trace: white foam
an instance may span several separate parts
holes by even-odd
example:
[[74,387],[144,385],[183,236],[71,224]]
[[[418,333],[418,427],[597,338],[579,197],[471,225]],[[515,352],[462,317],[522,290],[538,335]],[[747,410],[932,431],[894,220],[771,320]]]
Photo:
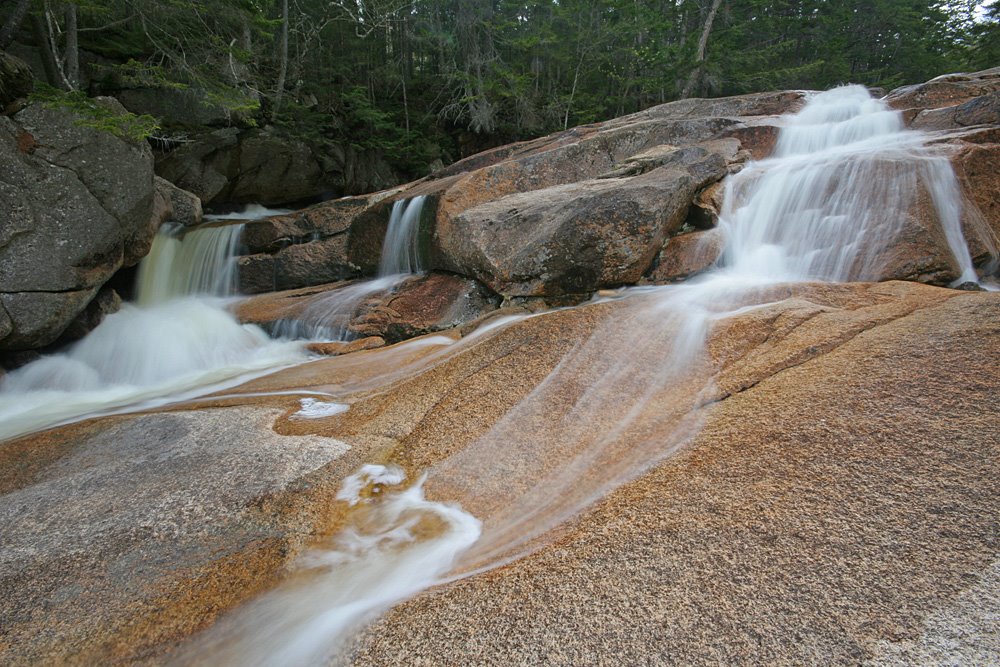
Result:
[[260,371],[305,361],[308,357],[300,343],[271,340],[259,327],[241,324],[217,302],[189,297],[146,308],[126,304],[120,312],[108,316],[94,331],[63,353],[48,356],[7,374],[0,382],[0,439],[9,438],[94,413],[104,413],[131,405],[140,406],[156,398],[214,386]]
[[386,485],[393,486],[401,484],[406,478],[405,472],[397,466],[387,466],[371,464],[366,464],[361,467],[358,472],[350,476],[344,480],[335,499],[346,502],[352,506],[361,501],[361,494],[364,489],[370,488],[376,493],[375,489]]
[[[424,495],[423,479],[406,489],[385,488],[384,496],[354,517],[327,547],[314,550],[299,561],[300,576],[237,611],[208,631],[175,659],[176,664],[238,665],[244,667],[328,664],[342,643],[356,629],[396,603],[441,581],[459,556],[477,540],[481,531],[480,522],[457,506],[428,500]],[[403,483],[405,476],[399,468],[368,465],[346,481],[337,497],[358,503],[361,489],[376,484],[392,487]],[[437,533],[430,537],[421,537],[430,531]]]
[[213,221],[220,220],[256,220],[279,215],[285,215],[294,212],[292,209],[276,208],[269,208],[259,204],[248,204],[240,211],[235,211],[224,214],[208,214],[204,216],[205,220]]
[[343,413],[349,409],[349,405],[341,403],[327,402],[323,402],[311,397],[300,399],[301,409],[296,412],[291,416],[304,419],[317,419],[331,416]]

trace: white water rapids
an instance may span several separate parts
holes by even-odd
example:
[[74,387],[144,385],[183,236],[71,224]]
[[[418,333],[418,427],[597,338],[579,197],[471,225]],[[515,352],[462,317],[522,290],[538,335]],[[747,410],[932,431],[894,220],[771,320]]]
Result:
[[[701,404],[712,387],[714,369],[704,347],[712,324],[767,301],[768,287],[782,281],[861,280],[873,275],[881,251],[891,244],[921,187],[930,195],[962,280],[976,278],[960,227],[962,200],[947,160],[927,147],[921,134],[904,130],[899,117],[854,85],[815,95],[800,113],[788,117],[773,158],[749,165],[730,180],[720,224],[726,242],[719,268],[681,286],[630,290],[616,316],[598,324],[589,339],[569,352],[556,368],[488,431],[429,470],[426,479],[407,487],[400,471],[368,466],[344,482],[341,500],[353,504],[347,529],[308,556],[284,585],[229,615],[175,656],[179,664],[244,665],[327,664],[357,628],[392,605],[442,581],[495,567],[529,552],[549,532],[603,496],[670,456],[697,434],[705,414]],[[169,357],[192,375],[185,387],[203,382],[207,366],[226,377],[300,359],[298,345],[270,341],[255,327],[242,327],[209,300],[178,300],[146,310],[130,307],[107,321],[69,352],[11,373],[0,392],[0,420],[25,413],[13,402],[72,403],[77,416],[85,392],[125,392],[131,402],[142,388],[164,393],[188,375],[173,373]],[[411,237],[421,216],[417,200],[394,207],[393,219],[410,224],[406,234],[391,225],[383,251],[382,278],[337,295],[310,322],[312,336],[342,336],[337,322],[365,296],[419,267]],[[190,326],[206,325],[195,337],[169,328],[167,319],[180,322],[201,307]],[[506,330],[500,326],[481,336],[471,336],[452,346],[448,355]],[[463,497],[464,510],[426,497]],[[22,433],[38,427],[38,421],[17,427]],[[132,343],[144,354],[122,352]],[[93,403],[115,404],[104,394]]]
[[0,384],[0,440],[92,415],[156,406],[229,387],[273,369],[306,360],[301,343],[273,340],[257,326],[240,324],[226,308],[223,297],[234,293],[234,257],[242,225],[209,225],[186,231],[172,225],[159,231],[149,255],[140,265],[137,287],[137,304],[124,304],[119,312],[110,315],[83,339],[59,354],[49,355],[7,374]]

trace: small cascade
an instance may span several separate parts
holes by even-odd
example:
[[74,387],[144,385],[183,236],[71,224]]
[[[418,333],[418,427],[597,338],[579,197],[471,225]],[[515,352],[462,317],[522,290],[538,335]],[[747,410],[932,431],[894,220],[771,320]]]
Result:
[[392,289],[408,276],[404,275],[391,275],[391,276],[358,282],[335,290],[319,298],[309,305],[295,318],[283,319],[275,324],[272,334],[278,338],[329,341],[348,341],[353,339],[354,335],[349,328],[351,321],[361,304],[368,298]]
[[385,238],[383,242],[377,277],[373,280],[358,282],[336,290],[314,301],[297,317],[279,321],[272,332],[281,338],[333,341],[346,341],[353,337],[348,327],[352,318],[365,299],[380,293],[390,291],[406,279],[422,270],[420,265],[418,228],[425,197],[418,196],[408,200],[398,200],[393,204]]
[[210,224],[187,230],[177,225],[164,225],[155,238],[149,255],[141,262],[137,280],[137,304],[125,304],[120,311],[109,316],[87,336],[60,353],[42,358],[4,376],[0,384],[0,440],[93,414],[164,403],[163,398],[228,386],[270,369],[303,361],[307,357],[299,344],[272,340],[260,327],[240,324],[219,297],[235,293],[235,259],[243,224]]
[[815,95],[798,114],[788,117],[771,158],[753,164],[729,180],[719,226],[727,237],[721,266],[740,275],[788,281],[811,280],[849,281],[877,279],[882,254],[892,245],[922,193],[926,193],[938,215],[940,227],[954,258],[961,282],[977,279],[961,228],[962,196],[948,158],[927,145],[924,134],[905,129],[900,115],[876,100],[861,86],[846,86]]
[[229,296],[236,292],[236,256],[244,224],[204,225],[190,230],[176,224],[164,224],[155,237],[149,254],[140,263],[137,281],[137,301],[139,305],[147,306],[190,295]]
[[398,200],[393,205],[385,238],[383,244],[377,277],[384,277],[394,275],[418,273],[422,271],[419,254],[419,225],[425,197],[417,196],[407,200]]
[[174,665],[203,664],[257,667],[328,664],[351,633],[394,604],[436,583],[454,564],[458,556],[478,539],[481,528],[479,521],[456,506],[427,500],[423,490],[423,478],[408,488],[401,488],[406,476],[399,468],[367,465],[345,480],[337,497],[353,507],[347,527],[325,547],[314,550],[298,563],[300,576],[251,603],[206,632],[176,658]]

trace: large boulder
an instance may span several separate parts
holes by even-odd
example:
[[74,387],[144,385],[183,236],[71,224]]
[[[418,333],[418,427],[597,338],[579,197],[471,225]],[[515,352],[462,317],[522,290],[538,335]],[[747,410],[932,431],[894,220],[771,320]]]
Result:
[[[0,178],[0,311],[0,351],[41,347],[56,340],[118,269],[135,264],[148,251],[153,235],[169,208],[154,195],[152,154],[147,144],[128,141],[101,130],[80,126],[71,112],[34,103],[10,118],[0,117],[0,160],[4,165]],[[111,110],[124,111],[114,100],[104,100]]]
[[34,78],[30,67],[22,60],[0,50],[0,114],[17,99],[25,97],[32,91]]
[[[590,293],[598,288],[636,283],[650,265],[664,240],[684,223],[694,196],[702,187],[726,175],[732,146],[710,143],[705,147],[644,153],[613,173],[611,178],[594,179],[501,197],[466,210],[451,219],[439,216],[435,237],[437,266],[476,278],[500,294],[516,297]],[[617,177],[652,167],[651,171],[635,176]]]

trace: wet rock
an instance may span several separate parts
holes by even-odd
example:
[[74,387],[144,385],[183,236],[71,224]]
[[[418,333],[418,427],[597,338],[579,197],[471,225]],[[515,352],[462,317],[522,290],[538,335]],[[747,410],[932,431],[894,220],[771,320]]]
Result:
[[[855,662],[899,662],[881,651],[895,638],[922,639],[928,614],[952,611],[963,592],[987,585],[979,613],[988,615],[997,580],[989,575],[997,554],[992,535],[998,500],[992,489],[997,442],[981,435],[996,419],[990,409],[1000,348],[994,335],[984,350],[976,341],[996,329],[996,299],[974,294],[943,303],[911,293],[909,306],[892,317],[899,298],[871,290],[866,305],[825,302],[825,313],[787,303],[761,320],[756,345],[765,356],[823,342],[824,350],[714,405],[692,446],[655,466],[583,514],[547,545],[502,569],[475,575],[426,593],[392,610],[350,648],[354,664],[389,665],[402,653],[411,661],[598,664],[608,659],[627,664],[655,663],[667,655],[679,664]],[[446,397],[407,440],[407,452],[454,445],[454,437],[440,434],[480,428],[460,398]],[[935,657],[946,662],[956,654],[996,656],[988,624],[967,623],[952,615],[955,633],[940,641]],[[852,317],[881,322],[867,331],[848,334]],[[497,476],[489,487],[510,487],[510,476]],[[489,493],[477,483],[462,498]],[[463,384],[465,396],[473,395],[481,385]],[[843,336],[833,345],[825,334],[834,330]],[[742,325],[758,319],[748,312]],[[845,613],[857,622],[845,627]]]
[[[778,286],[753,297],[766,304],[713,326],[708,347],[717,384],[701,409],[698,433],[678,452],[654,450],[641,469],[608,496],[588,504],[559,532],[535,543],[529,555],[434,588],[392,610],[348,647],[357,664],[433,663],[533,663],[548,655],[573,664],[597,664],[609,655],[632,665],[658,661],[666,651],[686,663],[855,661],[860,651],[878,658],[882,641],[894,636],[921,637],[923,619],[973,586],[996,560],[995,440],[982,435],[995,432],[1000,311],[995,295],[893,284]],[[178,643],[273,582],[315,536],[336,531],[343,507],[333,499],[340,481],[361,463],[389,460],[428,471],[432,497],[459,504],[495,526],[529,475],[538,475],[541,490],[560,499],[588,491],[591,475],[573,474],[565,495],[551,485],[573,464],[576,443],[551,436],[534,420],[501,419],[556,371],[571,374],[554,406],[567,412],[593,392],[593,370],[564,361],[596,334],[601,356],[642,351],[603,345],[636,341],[629,301],[619,300],[523,319],[462,345],[429,368],[372,388],[371,380],[400,366],[399,347],[318,360],[245,386],[244,405],[102,419],[0,445],[0,513],[10,532],[0,583],[0,614],[5,620],[4,663],[165,661]],[[258,392],[343,386],[363,384],[348,410],[333,420],[275,419],[298,409],[298,398]],[[648,427],[623,431],[619,454],[649,440],[663,446],[673,435],[655,416],[671,409],[678,397],[671,385],[650,397]],[[499,436],[480,458],[474,449],[495,425],[534,447],[526,454]],[[586,425],[602,429],[618,402],[589,402]],[[663,620],[681,614],[686,620],[664,634]],[[859,620],[847,627],[836,608]],[[643,379],[662,368],[636,368]]]
[[720,257],[723,247],[723,236],[718,230],[707,230],[686,233],[671,237],[659,254],[659,260],[649,277],[650,281],[657,284],[677,282],[710,268]]
[[406,282],[394,291],[366,301],[358,310],[350,325],[350,330],[357,336],[379,336],[392,343],[422,335],[450,329],[479,318],[498,307],[500,299],[474,280],[442,274],[431,274]]
[[1000,137],[992,131],[973,134],[962,134],[950,143],[953,149],[951,160],[968,205],[963,218],[963,228],[973,258],[979,265],[1000,258],[1000,182],[997,177],[1000,172]]
[[[500,299],[475,281],[447,274],[432,273],[406,279],[394,287],[379,290],[359,298],[343,324],[348,335],[362,338],[377,337],[393,343],[421,335],[450,329],[477,319],[498,307]],[[334,284],[260,295],[245,300],[235,309],[239,320],[273,328],[278,321],[300,321],[310,325],[332,326],[334,322],[320,321],[327,311],[321,304],[340,290],[360,282]],[[337,317],[345,317],[338,310]]]
[[310,343],[307,347],[308,350],[314,353],[325,356],[337,356],[354,352],[375,349],[386,346],[386,341],[382,338],[378,336],[370,336],[351,341],[343,342]]

